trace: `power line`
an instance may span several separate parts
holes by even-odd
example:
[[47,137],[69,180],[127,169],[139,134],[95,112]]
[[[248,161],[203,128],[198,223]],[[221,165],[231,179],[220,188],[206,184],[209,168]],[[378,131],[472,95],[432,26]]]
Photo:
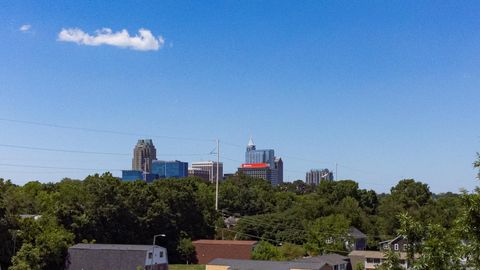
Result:
[[30,121],[12,119],[4,118],[0,118],[0,121],[15,123],[31,125],[42,126],[46,127],[64,129],[77,130],[89,132],[103,133],[120,135],[142,137],[159,138],[166,139],[177,140],[196,141],[213,142],[216,140],[212,139],[197,138],[179,137],[174,136],[143,134],[126,132],[111,130],[98,129],[82,127],[74,126],[68,126],[49,123]]
[[130,154],[123,153],[103,152],[90,151],[74,150],[64,149],[48,148],[38,147],[28,146],[16,145],[4,144],[0,144],[0,147],[14,148],[18,149],[33,150],[43,151],[56,152],[73,153],[84,154],[91,154],[108,155],[125,156],[129,156]]
[[0,163],[0,166],[15,167],[24,168],[22,167],[31,168],[50,169],[55,169],[70,170],[89,171],[121,171],[124,169],[115,169],[95,168],[85,168],[65,167],[50,166],[34,165],[18,164],[4,163]]
[[[102,152],[92,151],[74,150],[68,149],[48,148],[38,147],[19,145],[4,144],[0,144],[0,147],[14,148],[18,149],[31,150],[45,151],[54,152],[75,153],[80,154],[90,154],[105,155],[126,156],[130,156],[132,155],[128,153],[124,153]],[[199,153],[195,154],[158,154],[158,156],[200,156],[209,155],[212,153]]]

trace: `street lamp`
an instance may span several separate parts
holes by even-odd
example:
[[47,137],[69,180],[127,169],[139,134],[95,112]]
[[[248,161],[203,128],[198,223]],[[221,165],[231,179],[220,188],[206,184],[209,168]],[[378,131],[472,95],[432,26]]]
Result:
[[155,242],[157,237],[166,237],[166,234],[156,234],[158,235],[154,235],[153,239],[152,250],[151,265],[151,270],[153,270],[153,260],[154,256]]

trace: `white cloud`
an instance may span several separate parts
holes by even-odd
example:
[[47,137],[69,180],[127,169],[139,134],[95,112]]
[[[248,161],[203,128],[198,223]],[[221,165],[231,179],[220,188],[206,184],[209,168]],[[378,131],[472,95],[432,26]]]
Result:
[[71,28],[65,29],[64,27],[58,35],[58,40],[65,42],[74,42],[81,45],[96,46],[103,45],[107,45],[143,51],[153,50],[157,50],[161,48],[165,42],[162,36],[154,37],[150,30],[140,28],[137,35],[131,37],[126,29],[114,33],[110,28],[104,28],[100,30],[96,30],[92,36],[78,28]]
[[18,29],[22,32],[27,32],[31,29],[31,25],[29,24],[25,24],[23,25]]

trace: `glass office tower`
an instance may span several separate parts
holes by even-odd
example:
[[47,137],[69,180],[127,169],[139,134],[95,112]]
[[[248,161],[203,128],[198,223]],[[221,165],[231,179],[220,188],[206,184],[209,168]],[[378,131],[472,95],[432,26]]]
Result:
[[155,160],[157,161],[152,161],[151,169],[151,173],[154,174],[158,175],[159,178],[183,178],[188,176],[188,163],[186,162],[182,162],[177,160],[173,161],[161,161]]
[[270,169],[275,167],[275,157],[274,150],[272,149],[257,150],[255,145],[251,137],[248,144],[245,155],[245,163],[247,164],[266,163],[270,165]]

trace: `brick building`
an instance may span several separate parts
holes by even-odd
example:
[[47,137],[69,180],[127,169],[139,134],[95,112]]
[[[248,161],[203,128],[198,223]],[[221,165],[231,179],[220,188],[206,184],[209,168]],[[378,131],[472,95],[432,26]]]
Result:
[[242,259],[246,260],[251,259],[251,255],[254,248],[258,241],[250,241],[228,240],[198,240],[193,242],[196,252],[197,260],[199,264],[206,264],[213,260],[218,258],[229,259]]

